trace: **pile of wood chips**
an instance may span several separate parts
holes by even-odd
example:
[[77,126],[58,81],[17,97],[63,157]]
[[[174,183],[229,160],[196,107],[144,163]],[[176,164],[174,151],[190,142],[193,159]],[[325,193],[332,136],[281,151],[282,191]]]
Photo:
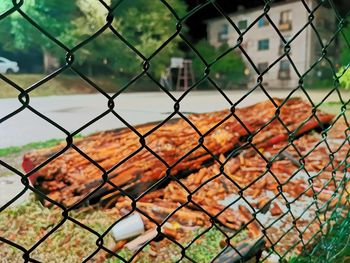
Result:
[[[344,192],[347,188],[346,179],[350,169],[345,167],[345,161],[348,157],[350,149],[345,133],[346,123],[340,119],[328,132],[328,137],[323,137],[313,129],[325,130],[335,116],[318,111],[312,118],[312,109],[309,104],[296,97],[284,103],[282,99],[274,99],[275,105],[269,101],[261,102],[252,106],[235,110],[234,115],[228,110],[203,114],[194,114],[187,116],[191,123],[181,119],[170,121],[148,135],[147,132],[154,128],[155,124],[146,125],[135,127],[141,135],[147,134],[144,141],[128,129],[98,133],[79,140],[73,144],[96,162],[98,166],[71,148],[29,177],[32,183],[50,198],[67,206],[80,202],[103,182],[101,178],[103,174],[102,168],[108,172],[109,181],[93,196],[99,198],[107,208],[112,207],[117,210],[120,217],[137,211],[141,214],[147,230],[154,229],[166,220],[169,224],[178,225],[176,231],[168,227],[163,228],[164,233],[179,241],[188,227],[209,227],[214,223],[234,231],[248,231],[249,238],[254,239],[264,238],[267,242],[267,248],[273,246],[275,252],[281,255],[291,247],[300,253],[302,246],[317,232],[333,210],[338,200],[347,205],[346,196]],[[23,167],[27,173],[64,147],[64,143],[53,148],[37,151],[24,155]],[[288,135],[292,131],[298,139],[288,142]],[[136,209],[132,206],[133,198],[137,198]],[[164,183],[146,189],[160,180]],[[115,191],[115,186],[122,187],[124,192]],[[283,104],[278,113],[274,106]],[[254,135],[250,141],[248,134]],[[190,155],[182,157],[194,149]],[[238,149],[235,154],[231,154],[234,149]]]

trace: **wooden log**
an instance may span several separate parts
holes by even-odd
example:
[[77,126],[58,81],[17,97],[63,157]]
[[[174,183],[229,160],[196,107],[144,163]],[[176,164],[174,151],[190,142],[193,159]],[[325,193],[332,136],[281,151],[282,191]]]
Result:
[[[270,120],[275,116],[276,108],[269,100],[245,108],[237,109],[234,114],[245,124],[245,128],[232,116],[210,132],[211,128],[230,114],[229,110],[200,114],[189,115],[188,119],[196,126],[200,133],[205,135],[202,145],[207,148],[200,147],[190,155],[178,163],[181,158],[198,145],[201,136],[183,119],[174,120],[165,124],[144,138],[144,143],[140,143],[140,139],[135,133],[128,129],[122,129],[97,133],[74,142],[75,146],[91,158],[108,173],[108,178],[111,183],[119,187],[132,183],[135,196],[145,190],[144,186],[151,184],[164,176],[167,172],[167,168],[164,162],[171,166],[170,174],[174,176],[184,173],[188,174],[199,170],[213,157],[206,150],[217,156],[231,151],[240,143],[240,139],[250,133],[259,130]],[[40,169],[29,177],[32,184],[51,198],[68,206],[72,205],[83,198],[104,181],[102,179],[103,172],[94,164],[75,150],[71,148]],[[312,112],[311,106],[299,99],[289,99],[279,112],[279,117],[287,123],[292,128],[298,127]],[[63,143],[55,147],[48,149],[34,151],[25,155],[23,161],[23,168],[27,173],[42,163],[64,147]],[[278,122],[274,121],[259,132],[252,142],[264,144],[272,130],[275,134],[282,134],[286,133]],[[140,134],[145,134],[157,124],[153,123],[135,127]],[[318,117],[327,123],[334,116],[318,112]],[[316,123],[312,123],[301,130],[304,132],[315,127]],[[109,184],[104,184],[108,193],[113,187]],[[277,104],[283,103],[281,99],[274,99]],[[292,110],[296,110],[298,114],[293,114]],[[132,158],[128,157],[138,151]]]

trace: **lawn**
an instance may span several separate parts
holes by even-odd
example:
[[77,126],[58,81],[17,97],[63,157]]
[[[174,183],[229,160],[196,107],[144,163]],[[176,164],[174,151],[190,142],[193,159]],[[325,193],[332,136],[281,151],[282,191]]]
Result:
[[[43,237],[63,220],[62,210],[55,208],[48,208],[44,207],[33,198],[17,206],[9,208],[0,214],[0,236],[12,241],[28,249]],[[31,253],[31,257],[42,262],[81,262],[86,257],[93,253],[97,249],[96,242],[99,237],[76,224],[71,220],[68,220],[57,230]],[[209,262],[209,260],[221,252],[225,236],[219,231],[214,228],[212,228],[203,235],[186,250],[186,254],[196,262]],[[91,207],[86,207],[69,213],[70,217],[92,229],[100,235],[113,223],[119,218],[115,209],[103,210]],[[164,243],[164,247],[160,247],[163,258],[155,261],[150,252],[152,249],[150,245],[145,247],[138,258],[138,262],[148,263],[155,262],[175,262],[181,255],[180,250],[178,246],[169,242],[160,241],[158,244]],[[8,262],[20,262],[23,254],[21,250],[12,247],[4,243],[0,242],[0,258]],[[101,251],[93,257],[92,262],[96,262],[121,263],[122,261],[114,257],[112,259],[105,251]],[[110,232],[104,238],[104,246],[113,251],[116,251],[116,245]],[[187,239],[182,241],[184,245],[189,242],[196,236],[201,234],[204,229],[198,229],[193,232],[188,233]],[[246,233],[243,231],[233,238],[231,242],[240,242],[246,238]],[[133,253],[125,249],[116,252],[127,260]]]
[[[33,198],[19,205],[7,209],[0,214],[0,236],[12,241],[28,249],[32,246],[63,219],[62,214],[62,210],[53,208],[50,209],[43,206]],[[41,262],[77,262],[92,253],[96,248],[96,236],[70,221],[67,221],[56,231],[41,245],[30,255]],[[96,232],[101,234],[115,219],[112,214],[108,214],[100,210],[94,209],[87,209],[83,210],[71,212],[70,216],[82,223],[94,229]],[[21,262],[22,252],[4,243],[0,242],[0,258],[8,262]],[[107,247],[113,246],[113,238],[108,234],[104,241]],[[99,257],[103,257],[102,253]]]
[[[59,139],[52,139],[47,141],[30,143],[22,146],[16,146],[4,148],[0,149],[0,159],[15,168],[19,170],[21,170],[21,168],[22,158],[25,153],[32,150],[51,147],[56,145],[63,140]],[[9,170],[4,167],[0,165],[0,177],[4,176],[13,175]]]
[[[77,77],[62,75],[55,78],[44,84],[40,87],[31,92],[31,96],[43,96],[60,95],[64,95],[80,93],[92,93],[94,92],[93,88],[86,85]],[[45,77],[45,75],[37,74],[15,74],[13,75],[6,75],[9,79],[24,89],[26,89],[32,85]],[[19,93],[17,90],[8,84],[1,80],[0,81],[0,98],[18,97]]]
[[[62,74],[57,76],[30,92],[30,96],[52,96],[59,95],[82,94],[89,94],[99,92],[79,76],[73,75]],[[91,77],[91,80],[107,93],[113,93],[117,91],[129,82],[133,77],[122,76],[114,77],[100,76],[98,77]],[[11,74],[5,76],[25,90],[45,77],[43,74]],[[128,88],[128,91],[147,91],[158,90],[158,87],[147,78],[142,78]],[[16,97],[20,94],[16,89],[0,79],[0,98],[11,98]]]

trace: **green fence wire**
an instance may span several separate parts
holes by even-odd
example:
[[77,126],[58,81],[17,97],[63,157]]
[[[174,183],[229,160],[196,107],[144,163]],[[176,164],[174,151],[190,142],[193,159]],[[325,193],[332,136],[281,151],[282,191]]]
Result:
[[[0,124],[4,125],[22,111],[27,110],[62,132],[66,135],[66,146],[33,169],[28,173],[24,173],[0,159],[0,165],[19,176],[25,189],[1,208],[2,213],[27,191],[33,192],[42,199],[61,210],[63,220],[51,228],[31,247],[25,247],[4,236],[0,236],[0,242],[7,245],[20,252],[25,262],[39,262],[32,256],[33,252],[63,225],[69,222],[78,225],[96,238],[96,249],[89,255],[81,260],[85,262],[91,260],[102,251],[108,254],[108,258],[125,262],[143,260],[137,255],[147,250],[151,240],[142,245],[138,250],[128,256],[111,250],[105,244],[106,235],[120,220],[115,222],[101,234],[71,216],[72,211],[78,208],[81,202],[68,207],[50,198],[44,193],[30,184],[29,177],[72,148],[103,172],[102,184],[85,198],[89,198],[105,184],[109,184],[121,191],[133,201],[133,212],[137,211],[157,225],[157,237],[167,238],[181,253],[177,259],[162,259],[166,261],[203,262],[200,258],[194,258],[190,251],[196,246],[199,239],[210,234],[213,229],[224,236],[225,245],[216,251],[210,260],[214,262],[237,262],[256,257],[262,262],[270,262],[274,260],[299,260],[295,250],[297,246],[302,246],[300,260],[315,261],[323,244],[328,244],[329,230],[334,226],[337,231],[348,233],[348,227],[344,216],[347,212],[349,203],[341,200],[349,195],[346,186],[349,179],[347,175],[350,167],[350,128],[346,112],[349,108],[350,98],[342,95],[340,81],[350,67],[349,62],[340,72],[333,56],[329,56],[340,39],[347,44],[344,48],[350,49],[350,44],[344,30],[348,23],[347,16],[342,15],[332,0],[313,2],[304,0],[298,1],[308,13],[308,21],[287,40],[268,13],[275,2],[265,0],[258,16],[242,31],[225,9],[215,0],[202,1],[184,15],[180,16],[168,0],[158,0],[163,4],[167,11],[176,21],[168,38],[162,45],[147,56],[136,47],[113,25],[113,21],[117,20],[116,11],[123,8],[124,0],[116,1],[109,5],[101,0],[98,1],[108,13],[103,26],[93,35],[71,48],[66,45],[28,15],[23,9],[26,0],[12,0],[12,7],[0,14],[0,26],[12,16],[17,15],[26,20],[31,29],[37,30],[58,48],[65,52],[64,65],[29,87],[22,87],[13,81],[6,75],[0,73],[0,79],[19,92],[18,101],[22,105],[8,115],[1,116]],[[181,102],[206,80],[223,96],[230,108],[230,117],[236,119],[249,136],[243,146],[233,150],[223,162],[207,149],[205,149],[219,164],[221,168],[220,174],[225,176],[224,168],[231,156],[235,156],[243,149],[250,148],[266,162],[266,170],[257,180],[269,173],[279,183],[278,177],[271,169],[273,162],[279,159],[287,148],[293,148],[297,154],[298,170],[290,175],[290,179],[278,187],[278,195],[272,198],[282,197],[286,201],[285,212],[293,218],[292,226],[276,241],[272,240],[269,227],[258,221],[258,211],[252,214],[252,220],[259,223],[263,236],[261,240],[269,243],[269,247],[262,253],[264,243],[258,242],[246,253],[231,243],[243,231],[238,231],[234,234],[224,231],[216,219],[223,211],[214,216],[201,209],[210,219],[210,227],[199,233],[190,243],[184,245],[161,231],[167,220],[187,204],[191,204],[194,193],[187,189],[189,201],[176,209],[160,224],[136,206],[139,200],[110,182],[108,177],[111,171],[103,169],[100,165],[77,146],[74,139],[80,132],[108,114],[112,114],[139,137],[141,146],[149,151],[167,167],[168,171],[166,176],[170,178],[170,170],[200,147],[206,148],[203,143],[207,135],[219,127],[223,121],[215,125],[203,135],[186,115],[181,112]],[[72,133],[31,105],[31,93],[47,82],[69,70],[72,71],[106,98],[106,111]],[[135,55],[135,59],[141,60],[140,72],[128,83],[113,94],[107,93],[78,67],[78,62],[75,56],[77,52],[100,36],[105,32],[111,32]],[[148,78],[166,95],[172,100],[174,110],[167,118],[146,134],[142,134],[118,113],[115,100],[134,83],[144,77]],[[179,38],[204,65],[203,75],[177,98],[165,87],[161,85],[149,70],[154,66],[153,62],[174,38]],[[239,36],[229,48],[214,60],[210,61],[198,51],[184,28],[188,19],[209,6],[218,12]],[[181,158],[176,164],[169,164],[146,145],[146,138],[175,116],[179,117],[197,131],[199,138],[198,145]],[[256,79],[255,84],[250,86],[245,95],[233,101],[210,74],[212,68],[226,56],[237,50],[250,65]],[[244,43],[245,37],[262,18],[266,19],[278,36],[283,46],[283,51],[276,60],[270,61],[269,66],[261,71],[245,49]],[[313,200],[311,204],[317,207],[315,216],[303,230],[296,224],[311,207],[304,207],[304,211],[298,216],[294,215],[292,207],[299,197],[290,202],[282,188],[300,171],[306,171],[310,188],[305,189],[303,196],[311,188]],[[241,102],[257,90],[261,90],[275,108],[275,115],[256,131],[251,132],[244,119],[240,119],[235,110]],[[277,104],[264,83],[264,77],[284,59],[289,61],[292,71],[298,76],[298,84],[293,89],[285,91],[285,97],[281,103]],[[253,142],[254,137],[275,121],[279,122],[288,134],[288,142],[272,159],[267,159]],[[292,45],[303,32],[311,28],[320,49],[320,54],[305,72],[300,72],[291,55],[293,51]],[[294,130],[290,130],[280,116],[281,110],[298,91],[304,94],[307,102],[312,108],[312,114]],[[326,96],[316,104],[305,87],[308,78],[322,62],[331,72],[332,87],[326,90]],[[298,138],[298,132],[310,119],[316,119],[322,130],[320,140],[305,154],[301,153],[295,143]],[[330,38],[325,42],[315,25],[317,21],[316,12],[325,5],[329,13],[335,17],[337,27]],[[308,172],[305,166],[305,159],[315,151],[320,144],[324,144],[329,152],[326,166],[315,174]],[[326,102],[330,96],[336,96],[341,104],[341,111],[326,128],[316,113]],[[334,124],[341,120],[347,125],[342,133],[345,138],[338,149],[333,149],[327,137]],[[314,181],[327,167],[331,167],[332,178],[317,191]],[[298,237],[296,242],[282,252],[276,248],[281,240],[293,231]],[[336,187],[329,200],[320,206],[318,199],[320,192],[333,182]],[[334,158],[344,146],[348,151],[338,166],[334,165]],[[319,227],[307,241],[303,236],[315,222]],[[335,251],[339,244],[331,244],[339,241],[335,238],[328,247]],[[249,187],[241,189],[241,198],[249,203],[244,194]],[[328,207],[338,199],[330,214]],[[176,182],[185,188],[180,179],[174,178]],[[199,254],[214,253],[201,249]],[[127,159],[137,154],[135,150]],[[153,190],[148,188],[143,195]],[[279,218],[271,224],[278,224]],[[340,181],[336,176],[342,174]],[[7,262],[6,257],[0,261]],[[144,4],[152,4],[150,0]],[[240,229],[247,227],[248,223]]]

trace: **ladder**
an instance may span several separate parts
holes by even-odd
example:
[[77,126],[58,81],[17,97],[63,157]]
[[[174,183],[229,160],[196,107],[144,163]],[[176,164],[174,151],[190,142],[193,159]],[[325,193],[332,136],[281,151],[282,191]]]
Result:
[[186,90],[192,85],[195,83],[195,78],[193,70],[192,60],[186,59],[184,59],[183,62],[183,66],[179,68],[178,73],[177,81],[176,86],[176,90]]

